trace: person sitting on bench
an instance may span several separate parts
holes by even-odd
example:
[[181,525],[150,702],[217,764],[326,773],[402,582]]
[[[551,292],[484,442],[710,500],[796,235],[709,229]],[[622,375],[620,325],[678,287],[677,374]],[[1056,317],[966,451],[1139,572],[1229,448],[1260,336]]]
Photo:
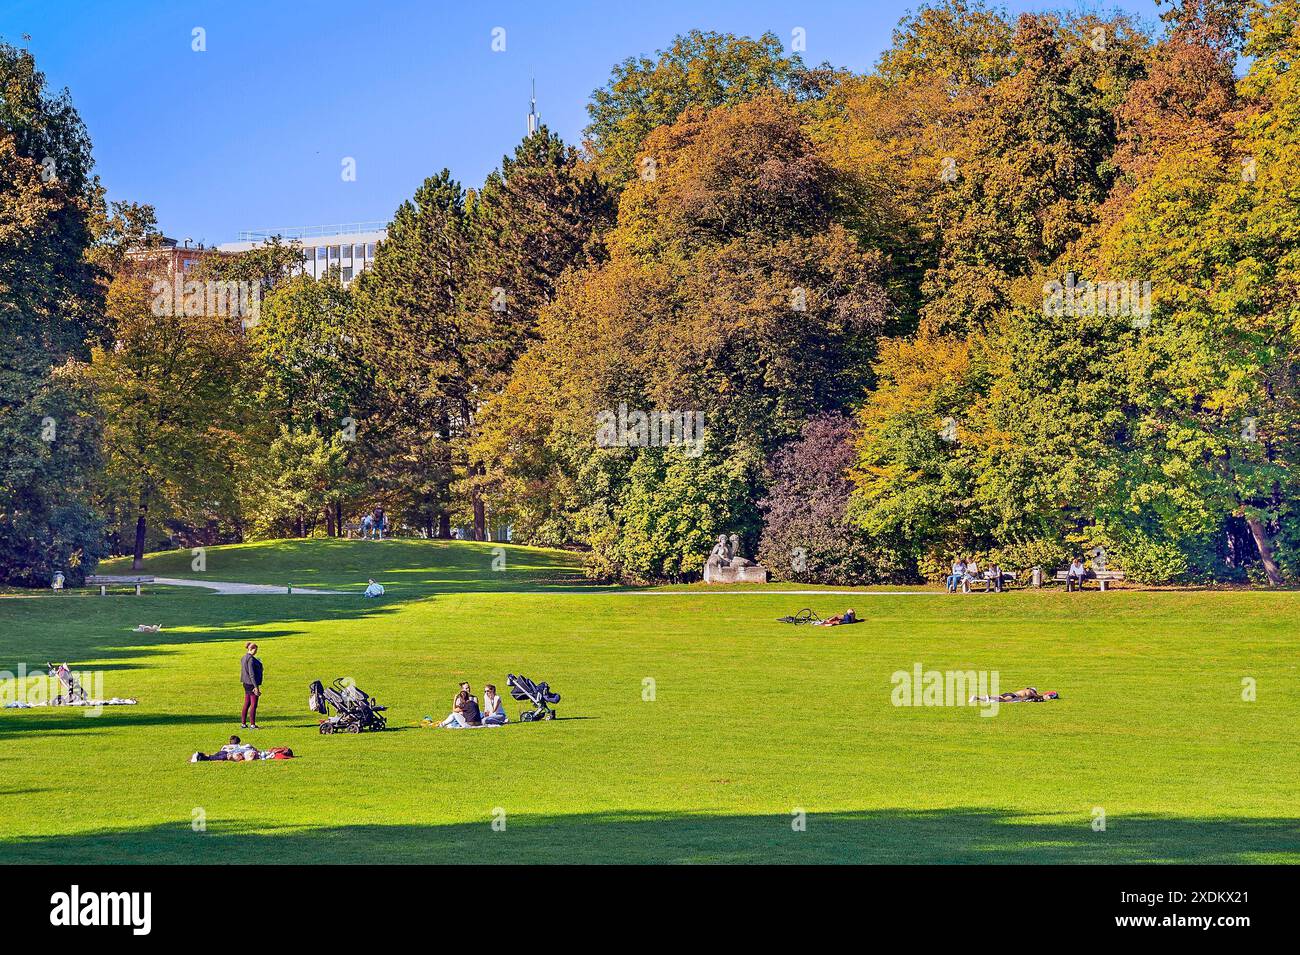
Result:
[[1067,582],[1067,592],[1071,592],[1075,589],[1083,590],[1083,581],[1087,578],[1088,573],[1081,559],[1077,557],[1073,559],[1071,564],[1067,571],[1066,584]]
[[1000,594],[1003,590],[1004,579],[1005,575],[997,563],[991,565],[985,570],[983,575],[985,580],[985,593],[991,589]]
[[951,573],[946,580],[947,589],[949,593],[954,593],[966,574],[967,566],[966,562],[964,558],[959,558],[952,566]]

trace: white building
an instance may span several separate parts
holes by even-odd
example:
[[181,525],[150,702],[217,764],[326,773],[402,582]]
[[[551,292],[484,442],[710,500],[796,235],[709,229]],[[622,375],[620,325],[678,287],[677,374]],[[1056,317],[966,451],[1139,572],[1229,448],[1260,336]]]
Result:
[[304,264],[300,270],[313,277],[323,276],[330,267],[338,267],[342,281],[346,285],[364,269],[373,266],[376,246],[386,238],[385,222],[369,222],[296,229],[264,230],[241,232],[238,241],[217,245],[217,251],[229,253],[247,252],[263,244],[274,236],[278,236],[285,242],[297,241],[304,251]]

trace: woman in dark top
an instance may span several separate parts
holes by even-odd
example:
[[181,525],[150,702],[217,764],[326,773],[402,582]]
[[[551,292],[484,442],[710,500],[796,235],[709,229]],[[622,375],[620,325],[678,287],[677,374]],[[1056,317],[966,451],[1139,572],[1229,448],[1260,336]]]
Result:
[[241,727],[258,729],[256,722],[256,712],[263,676],[263,663],[256,657],[258,646],[250,641],[246,646],[247,653],[241,658],[241,680],[245,693]]

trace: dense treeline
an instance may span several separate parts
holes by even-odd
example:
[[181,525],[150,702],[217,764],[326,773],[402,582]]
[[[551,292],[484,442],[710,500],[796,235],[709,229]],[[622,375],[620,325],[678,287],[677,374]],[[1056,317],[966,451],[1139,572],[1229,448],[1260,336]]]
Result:
[[1141,581],[1286,580],[1300,574],[1295,467],[1296,394],[1300,91],[1290,66],[1300,49],[1300,0],[1167,0],[1158,37],[1126,18],[1060,12],[1010,16],[972,1],[940,0],[904,19],[871,75],[806,65],[777,40],[690,32],[654,56],[626,59],[594,95],[581,151],[542,127],[474,191],[439,172],[396,211],[373,267],[351,284],[291,276],[297,249],[277,241],[242,257],[205,259],[202,279],[251,283],[261,294],[257,316],[159,314],[148,269],[125,252],[155,235],[149,208],[106,204],[90,171],[89,140],[66,97],[50,97],[28,54],[0,46],[0,318],[7,336],[0,400],[0,563],[8,580],[33,583],[115,552],[261,536],[336,534],[362,509],[380,502],[398,526],[434,537],[510,524],[517,540],[586,548],[593,575],[643,580],[692,578],[719,532],[738,532],[780,578],[848,583],[933,579],[959,553],[1022,569],[1089,553]]

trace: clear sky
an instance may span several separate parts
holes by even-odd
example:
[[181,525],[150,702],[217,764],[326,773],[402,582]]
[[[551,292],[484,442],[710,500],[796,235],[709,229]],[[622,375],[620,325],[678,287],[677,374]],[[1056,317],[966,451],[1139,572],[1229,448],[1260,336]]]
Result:
[[[67,87],[91,134],[98,171],[112,198],[152,203],[166,234],[205,243],[233,241],[240,230],[303,227],[387,219],[424,178],[446,166],[468,187],[475,187],[525,133],[530,79],[535,78],[541,119],[568,142],[579,143],[589,94],[607,81],[612,65],[629,56],[652,53],[692,27],[756,36],[769,29],[789,43],[795,26],[807,31],[806,61],[868,71],[889,42],[895,24],[918,0],[837,0],[833,2],[638,0],[442,3],[435,0],[200,0],[0,0],[0,38],[21,45],[23,33],[53,88]],[[1048,9],[1124,10],[1154,25],[1156,0],[1006,0],[1000,5],[1013,12]],[[492,33],[504,27],[506,50],[492,52]],[[206,52],[193,51],[195,28],[205,31]],[[356,181],[343,180],[343,162],[355,159]]]

